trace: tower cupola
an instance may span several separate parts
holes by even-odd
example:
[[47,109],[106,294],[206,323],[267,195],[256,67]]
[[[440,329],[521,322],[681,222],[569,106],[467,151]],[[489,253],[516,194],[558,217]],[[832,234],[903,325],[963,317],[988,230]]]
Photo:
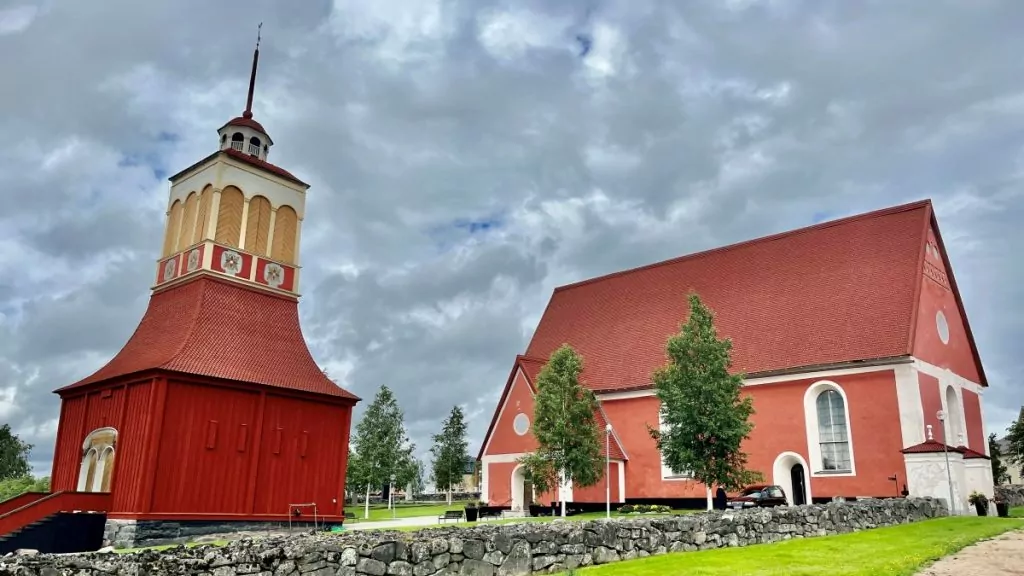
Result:
[[273,143],[263,126],[253,118],[252,107],[258,63],[260,38],[259,33],[254,53],[245,109],[241,116],[232,119],[218,130],[220,149],[225,150],[231,149],[256,158],[260,160],[267,161],[269,150]]

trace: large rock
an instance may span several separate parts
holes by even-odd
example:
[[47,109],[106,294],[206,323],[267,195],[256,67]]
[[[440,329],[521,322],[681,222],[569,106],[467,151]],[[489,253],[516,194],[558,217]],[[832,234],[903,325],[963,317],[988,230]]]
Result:
[[[79,576],[165,576],[175,574],[205,574],[209,576],[433,576],[439,574],[459,574],[479,576],[524,576],[535,573],[548,573],[666,553],[739,546],[838,533],[923,520],[947,514],[942,501],[929,499],[890,499],[795,507],[705,513],[672,517],[620,517],[610,521],[555,521],[547,523],[482,524],[472,528],[440,528],[411,533],[381,532],[308,533],[294,536],[246,537],[220,548],[206,545],[127,554],[39,555],[24,554],[0,558],[0,576],[57,576],[64,573]],[[135,524],[122,529],[140,529]]]

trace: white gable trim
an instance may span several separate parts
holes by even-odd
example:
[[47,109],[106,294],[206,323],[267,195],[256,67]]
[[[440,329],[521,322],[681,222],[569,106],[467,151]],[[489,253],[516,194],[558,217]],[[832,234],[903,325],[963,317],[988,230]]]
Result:
[[915,357],[913,360],[914,367],[921,372],[937,378],[942,382],[954,383],[960,387],[970,391],[980,396],[984,394],[984,388],[979,384],[966,379],[954,373],[947,368],[943,368],[926,362]]
[[[508,389],[508,393],[505,397],[502,403],[497,416],[494,420],[494,427],[491,431],[481,452],[484,455],[481,461],[486,461],[489,448],[494,435],[501,420],[510,398],[520,376],[522,376],[525,383],[526,377],[521,368],[517,366],[516,372],[511,381]],[[528,383],[526,384],[532,398],[533,392]]]

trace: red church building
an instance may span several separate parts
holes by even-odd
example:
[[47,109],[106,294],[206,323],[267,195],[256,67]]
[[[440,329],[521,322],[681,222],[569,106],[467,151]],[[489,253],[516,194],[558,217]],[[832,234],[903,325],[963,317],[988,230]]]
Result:
[[[982,398],[988,384],[930,201],[923,201],[825,223],[557,287],[524,354],[516,357],[481,447],[482,496],[490,505],[522,510],[530,503],[604,504],[609,483],[612,503],[640,502],[703,506],[707,487],[666,467],[646,426],[660,426],[659,403],[652,387],[652,371],[666,363],[665,342],[687,318],[687,293],[694,289],[715,314],[718,335],[733,339],[733,370],[744,375],[745,393],[754,398],[753,432],[744,445],[751,468],[762,473],[766,482],[783,486],[790,504],[858,497],[933,496],[949,501],[952,488],[955,512],[968,513],[967,497],[974,489],[993,497]],[[572,345],[583,357],[582,382],[599,398],[598,426],[612,425],[608,439],[611,474],[591,487],[560,486],[554,494],[536,494],[517,459],[537,448],[530,431],[537,375],[551,353],[564,343]],[[946,474],[944,448],[950,456],[950,472]]]
[[303,338],[298,316],[300,239],[308,184],[267,160],[273,140],[251,113],[258,50],[257,46],[245,113],[219,128],[219,149],[171,178],[166,228],[148,308],[131,338],[114,358],[93,374],[58,390],[61,406],[52,475],[52,493],[24,503],[13,520],[0,508],[0,535],[17,523],[28,524],[65,507],[106,511],[107,539],[124,545],[196,533],[252,529],[289,522],[341,522],[351,416],[357,397],[332,382],[315,363]]

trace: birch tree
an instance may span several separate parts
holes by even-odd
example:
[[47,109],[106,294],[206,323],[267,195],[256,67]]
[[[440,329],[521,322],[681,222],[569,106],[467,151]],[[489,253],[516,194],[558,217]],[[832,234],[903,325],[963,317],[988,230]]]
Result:
[[[566,344],[555,351],[538,375],[532,427],[532,432],[538,444],[538,450],[517,460],[527,469],[536,490],[543,492],[558,488],[562,483],[572,482],[574,486],[585,487],[595,485],[603,476],[603,462],[600,451],[603,432],[598,429],[595,413],[598,408],[598,402],[593,392],[581,385],[579,379],[583,366],[583,360],[573,348]],[[562,517],[566,514],[565,501],[560,497]]]
[[718,485],[728,490],[738,489],[761,478],[760,472],[746,470],[747,457],[740,446],[754,428],[748,419],[754,412],[752,399],[741,395],[743,380],[741,375],[729,373],[731,349],[731,340],[718,340],[712,312],[694,292],[689,297],[689,317],[678,333],[667,340],[668,363],[653,374],[653,381],[660,408],[663,427],[655,428],[648,426],[649,432],[668,467],[676,474],[687,474],[706,486],[708,510],[712,509],[712,486]]
[[454,406],[451,412],[442,424],[441,432],[433,436],[433,445],[430,450],[433,456],[432,469],[436,489],[445,489],[447,493],[447,504],[452,505],[452,487],[460,483],[463,476],[465,465],[469,458],[468,450],[467,429],[464,414],[460,406]]
[[365,486],[366,498],[363,518],[369,518],[369,496],[373,487],[382,487],[393,482],[398,486],[410,481],[415,476],[415,465],[413,455],[415,445],[408,439],[404,425],[404,414],[391,390],[385,385],[380,388],[356,428],[356,433],[353,439],[355,446],[355,462],[353,471],[357,477],[360,485]]

